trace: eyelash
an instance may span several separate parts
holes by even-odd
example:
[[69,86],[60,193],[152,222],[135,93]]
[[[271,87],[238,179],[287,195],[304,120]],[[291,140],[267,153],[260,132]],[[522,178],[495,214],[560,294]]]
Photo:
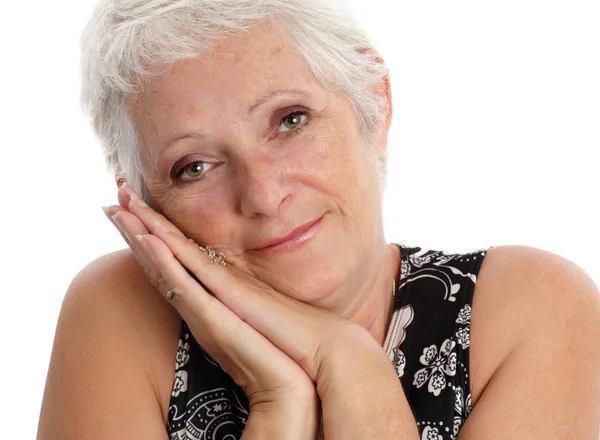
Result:
[[288,130],[283,132],[287,137],[291,137],[297,134],[301,131],[307,126],[310,121],[310,119],[306,111],[293,111],[282,118],[279,125],[280,125],[287,119],[292,116],[297,115],[305,115],[306,117],[305,122],[304,122],[296,128]]
[[[289,138],[297,134],[303,130],[310,122],[310,118],[307,112],[298,110],[287,114],[280,120],[279,127],[287,119],[292,116],[299,115],[305,115],[306,117],[304,121],[298,127],[284,131],[282,134],[284,134]],[[180,177],[187,167],[193,164],[199,163],[209,165],[216,165],[212,163],[195,160],[190,162],[185,165],[178,171],[173,174],[172,179],[175,183],[180,184],[184,184],[191,183],[205,179],[206,171],[202,173],[199,177],[191,179],[181,180]]]

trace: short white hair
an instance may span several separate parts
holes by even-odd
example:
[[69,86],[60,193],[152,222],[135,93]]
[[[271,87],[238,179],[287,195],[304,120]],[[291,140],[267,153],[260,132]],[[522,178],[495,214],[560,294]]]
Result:
[[[197,58],[208,53],[216,40],[239,34],[261,20],[270,19],[284,30],[305,59],[318,81],[328,90],[341,90],[354,108],[364,140],[370,145],[378,134],[387,113],[387,101],[381,94],[375,93],[374,84],[382,84],[384,77],[389,73],[386,64],[377,56],[372,42],[363,28],[352,15],[346,5],[337,0],[101,0],[82,34],[82,88],[81,95],[83,110],[91,119],[92,127],[101,144],[108,168],[118,178],[123,178],[148,202],[148,197],[138,145],[139,139],[127,106],[128,99],[143,90],[144,78],[164,73],[170,64],[186,59]],[[381,195],[387,183],[387,151],[377,160]]]

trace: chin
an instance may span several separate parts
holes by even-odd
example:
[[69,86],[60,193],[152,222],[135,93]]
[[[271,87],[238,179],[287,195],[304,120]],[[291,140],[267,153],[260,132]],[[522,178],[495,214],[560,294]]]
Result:
[[272,257],[259,258],[253,257],[253,266],[258,268],[255,272],[255,276],[278,291],[305,303],[318,303],[335,291],[346,281],[349,275],[356,267],[356,262],[359,257],[353,254],[357,249],[341,232],[335,233],[335,228],[324,228],[309,241],[294,250]]

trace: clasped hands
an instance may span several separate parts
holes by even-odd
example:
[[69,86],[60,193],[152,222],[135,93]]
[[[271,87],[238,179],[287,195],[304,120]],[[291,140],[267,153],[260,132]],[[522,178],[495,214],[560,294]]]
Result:
[[[110,206],[104,210],[128,244],[154,286],[165,296],[170,288],[176,293],[170,302],[177,310],[202,348],[209,353],[244,391],[250,402],[250,415],[242,438],[313,439],[317,438],[335,439],[364,438],[376,422],[363,408],[373,396],[368,395],[383,377],[397,390],[396,399],[405,399],[393,367],[382,348],[366,329],[331,312],[299,301],[278,292],[268,285],[231,264],[218,265],[190,239],[163,216],[144,203],[128,184],[122,184],[118,192],[119,206]],[[357,437],[349,436],[348,432],[354,432]]]

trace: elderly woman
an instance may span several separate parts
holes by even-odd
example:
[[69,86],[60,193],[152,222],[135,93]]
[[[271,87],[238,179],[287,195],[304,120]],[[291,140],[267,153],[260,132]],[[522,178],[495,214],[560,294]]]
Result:
[[38,440],[97,439],[400,439],[404,440],[591,439],[598,435],[600,420],[600,304],[596,286],[582,270],[568,260],[531,247],[501,246],[459,254],[384,242],[380,196],[385,186],[387,136],[392,118],[391,91],[387,68],[363,30],[339,4],[320,0],[103,0],[95,11],[83,38],[83,99],[119,187],[118,204],[104,209],[131,248],[92,261],[72,282],[61,310],[39,425]]

